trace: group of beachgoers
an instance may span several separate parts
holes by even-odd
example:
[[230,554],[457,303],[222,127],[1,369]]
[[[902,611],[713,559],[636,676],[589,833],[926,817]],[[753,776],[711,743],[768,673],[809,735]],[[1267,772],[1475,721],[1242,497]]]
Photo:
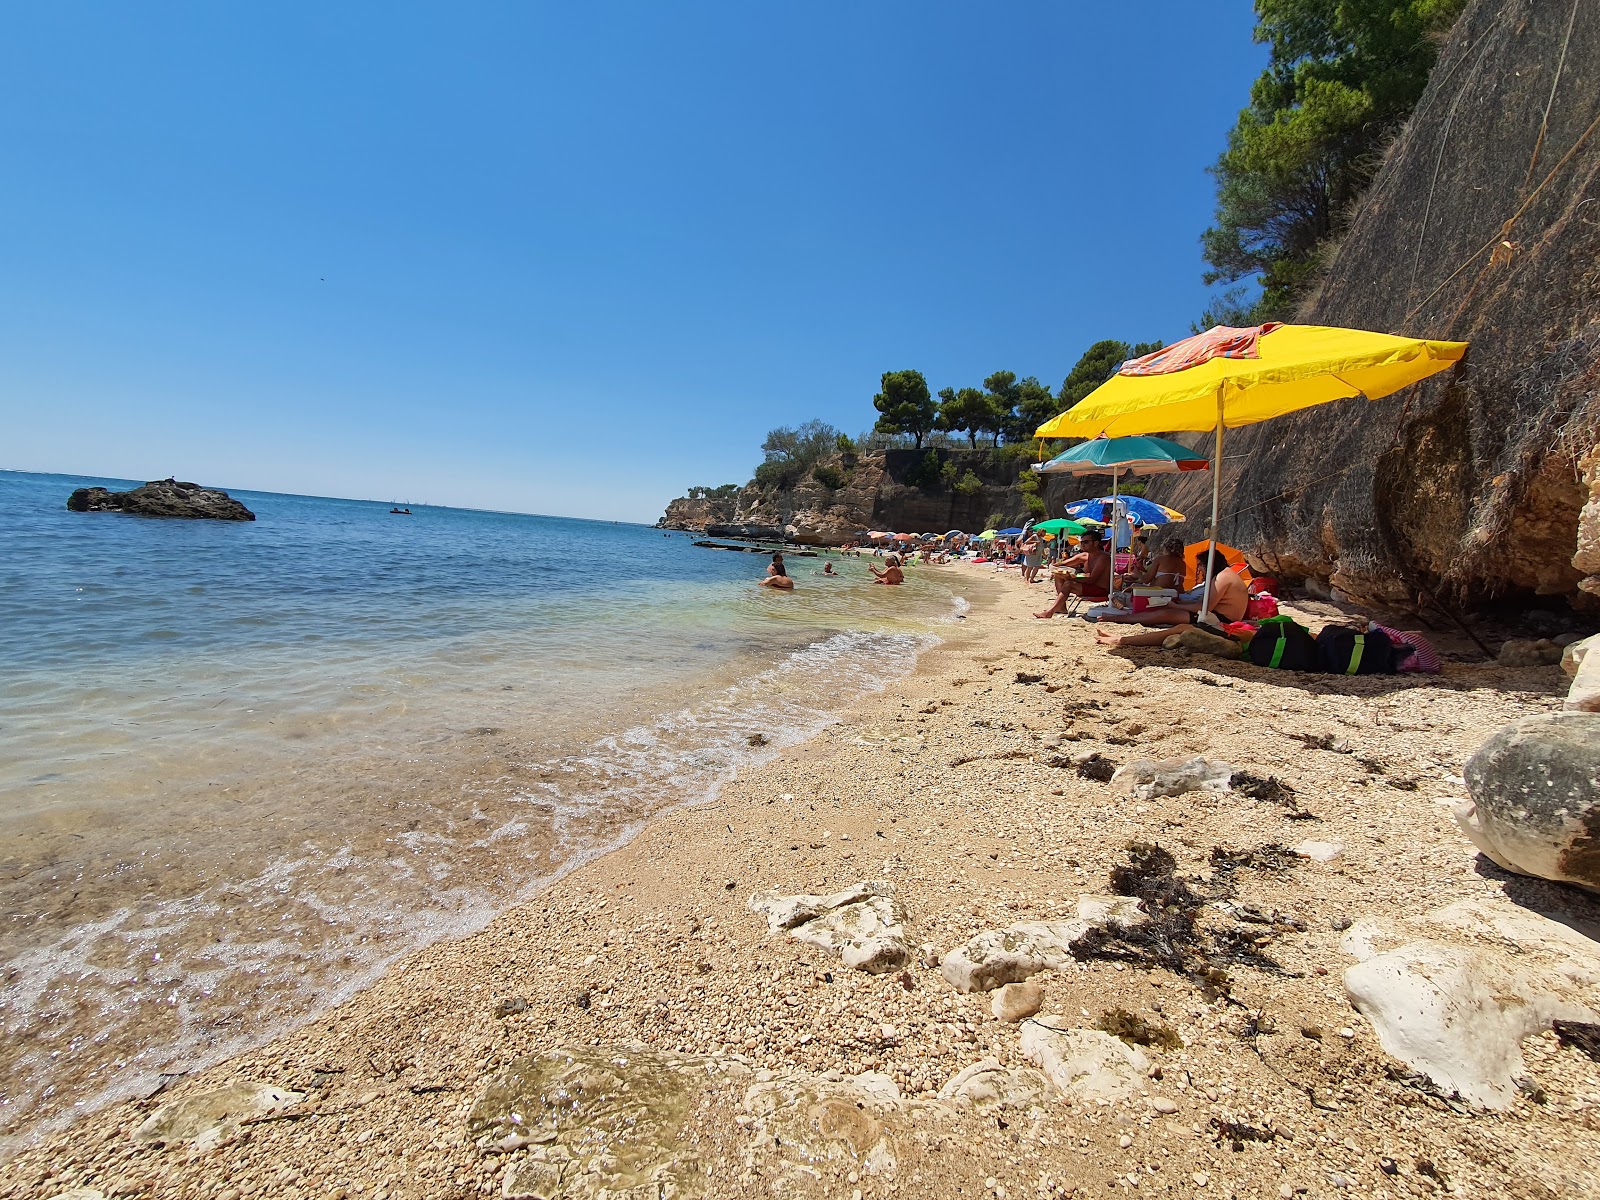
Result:
[[[775,551],[767,567],[765,576],[758,586],[784,591],[792,591],[795,586],[794,579],[789,575],[782,551]],[[883,569],[872,563],[867,564],[869,572],[875,577],[870,582],[880,585],[901,585],[904,581],[902,562],[898,555],[891,553],[885,559]],[[832,561],[825,561],[821,569],[813,572],[817,576],[828,578],[842,578],[842,574],[834,570]]]
[[[1067,611],[1076,598],[1092,605],[1089,615],[1100,625],[1135,624],[1154,627],[1139,633],[1117,633],[1104,627],[1096,630],[1097,641],[1107,645],[1159,645],[1172,633],[1171,626],[1201,623],[1206,579],[1210,578],[1209,621],[1222,626],[1243,620],[1250,602],[1249,585],[1220,551],[1212,549],[1200,558],[1198,586],[1183,590],[1188,570],[1182,539],[1171,535],[1155,547],[1149,529],[1140,530],[1132,539],[1130,568],[1118,574],[1114,572],[1114,559],[1105,536],[1093,529],[1082,534],[1076,552],[1058,562],[1051,575],[1056,597],[1051,606],[1033,616],[1044,620]],[[1129,601],[1135,589],[1150,589],[1161,597],[1162,603],[1136,607]]]

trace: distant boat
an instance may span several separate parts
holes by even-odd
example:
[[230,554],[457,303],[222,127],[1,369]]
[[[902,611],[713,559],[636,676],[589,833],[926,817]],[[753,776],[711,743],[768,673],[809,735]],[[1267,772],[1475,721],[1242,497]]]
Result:
[[408,506],[407,508],[392,507],[390,511],[390,515],[414,515]]

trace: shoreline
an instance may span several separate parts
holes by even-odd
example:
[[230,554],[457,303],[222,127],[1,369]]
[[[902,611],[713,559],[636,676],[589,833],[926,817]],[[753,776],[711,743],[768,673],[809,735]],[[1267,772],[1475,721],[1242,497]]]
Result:
[[[1560,705],[1560,669],[1448,665],[1444,677],[1287,678],[1231,663],[1159,651],[1101,652],[1084,621],[1029,617],[1042,592],[988,573],[972,580],[967,618],[919,658],[912,673],[851,704],[819,733],[725,783],[714,798],[670,809],[467,937],[411,951],[368,988],[308,1023],[141,1101],[115,1104],[23,1150],[1,1170],[0,1196],[51,1196],[84,1186],[108,1195],[373,1197],[514,1194],[527,1150],[483,1153],[465,1122],[486,1081],[513,1060],[559,1047],[605,1052],[642,1044],[658,1053],[716,1059],[730,1082],[710,1088],[682,1132],[704,1175],[687,1195],[766,1196],[779,1181],[798,1195],[1043,1195],[1143,1188],[1202,1195],[1385,1194],[1599,1195],[1600,1107],[1591,1062],[1542,1033],[1522,1047],[1544,1102],[1520,1098],[1502,1114],[1468,1116],[1387,1072],[1390,1060],[1338,985],[1350,964],[1337,923],[1363,919],[1400,925],[1455,902],[1522,914],[1530,904],[1600,921],[1600,904],[1570,891],[1483,867],[1443,804],[1460,793],[1459,762],[1499,724]],[[902,973],[862,974],[821,948],[771,933],[748,901],[757,893],[830,893],[866,880],[888,880],[906,913],[907,941],[948,952],[983,930],[1070,915],[1079,895],[1103,893],[1132,840],[1165,845],[1187,878],[1214,876],[1213,849],[1310,840],[1340,846],[1332,860],[1233,872],[1234,905],[1279,915],[1266,948],[1278,972],[1234,964],[1229,997],[1209,998],[1188,977],[1131,963],[1084,962],[1041,973],[1046,1009],[1087,1028],[1117,1009],[1171,1029],[1183,1046],[1142,1050],[1153,1066],[1130,1095],[1103,1105],[1051,1094],[1011,1107],[939,1102],[939,1089],[982,1058],[1025,1073],[1024,1025],[995,1020],[988,995],[956,993],[917,951]],[[904,1100],[879,1116],[895,1166],[845,1138],[797,1161],[751,1094],[779,1079],[836,1087],[864,1072],[884,1074]],[[1070,768],[1088,751],[1113,759],[1211,757],[1288,783],[1312,819],[1291,821],[1282,808],[1226,793],[1134,800]],[[213,1147],[136,1145],[130,1135],[160,1105],[243,1080],[304,1094],[281,1114],[238,1126]],[[1233,1143],[1212,1122],[1266,1133]],[[1314,750],[1302,736],[1359,745]]]

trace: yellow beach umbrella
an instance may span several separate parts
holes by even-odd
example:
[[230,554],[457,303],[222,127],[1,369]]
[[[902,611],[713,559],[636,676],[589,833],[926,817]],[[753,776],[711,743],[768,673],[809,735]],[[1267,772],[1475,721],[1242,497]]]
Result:
[[[1076,405],[1038,428],[1036,438],[1119,436],[1215,430],[1211,535],[1214,546],[1218,518],[1224,428],[1252,424],[1323,403],[1352,397],[1382,398],[1451,366],[1464,355],[1468,344],[1397,336],[1345,328],[1271,323],[1253,328],[1218,327],[1122,365],[1117,374]],[[1201,611],[1209,609],[1210,579],[1208,575]]]

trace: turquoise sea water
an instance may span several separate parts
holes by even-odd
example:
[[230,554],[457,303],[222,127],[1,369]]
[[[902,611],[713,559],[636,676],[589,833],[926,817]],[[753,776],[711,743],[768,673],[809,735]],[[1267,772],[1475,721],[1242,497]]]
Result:
[[863,563],[835,560],[844,579],[818,578],[819,560],[791,558],[792,595],[756,588],[764,558],[704,550],[648,527],[418,506],[398,517],[383,503],[232,491],[259,515],[256,523],[166,521],[64,510],[73,487],[130,482],[0,472],[0,962],[0,1152],[76,1114],[237,1050],[365,985],[404,950],[470,930],[566,868],[615,843],[654,811],[707,796],[735,771],[817,731],[841,705],[907,670],[958,605],[959,578],[935,568],[914,568],[904,589],[869,587]]

